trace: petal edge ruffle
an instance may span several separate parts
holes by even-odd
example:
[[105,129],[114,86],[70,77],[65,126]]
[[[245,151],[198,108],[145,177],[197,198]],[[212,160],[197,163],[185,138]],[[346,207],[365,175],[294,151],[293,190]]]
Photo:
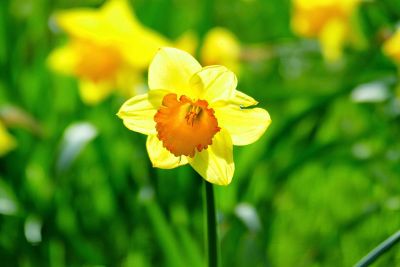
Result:
[[216,116],[220,127],[227,130],[231,136],[234,145],[247,145],[252,143],[258,140],[263,134],[269,126],[271,122],[270,116],[265,109],[259,108],[243,109],[236,105],[229,104],[215,109]]

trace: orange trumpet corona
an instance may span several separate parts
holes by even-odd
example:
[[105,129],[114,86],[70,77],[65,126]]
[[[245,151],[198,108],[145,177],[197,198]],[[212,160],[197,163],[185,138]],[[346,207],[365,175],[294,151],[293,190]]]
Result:
[[208,102],[204,100],[193,101],[185,95],[180,96],[179,101],[176,94],[171,93],[164,96],[161,106],[154,117],[156,123],[157,137],[163,142],[163,146],[173,154],[178,157],[183,155],[191,157],[194,157],[196,150],[199,152],[211,145],[213,136],[219,131],[218,122],[214,114],[214,110],[208,107]]

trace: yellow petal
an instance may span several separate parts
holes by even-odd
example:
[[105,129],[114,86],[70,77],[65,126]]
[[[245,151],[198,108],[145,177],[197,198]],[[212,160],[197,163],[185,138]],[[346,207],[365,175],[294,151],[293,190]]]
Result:
[[233,148],[232,141],[230,136],[227,131],[222,130],[215,135],[213,139],[213,144],[206,149],[201,152],[196,154],[193,159],[189,158],[189,162],[192,167],[206,180],[211,183],[219,185],[227,185],[231,182],[234,172],[233,152]]
[[102,81],[96,82],[89,80],[80,80],[79,85],[79,89],[80,95],[84,103],[88,104],[89,105],[93,105],[97,104],[107,98],[113,90],[113,83],[110,81]]
[[129,6],[126,0],[112,0],[109,1],[99,9],[85,8],[78,8],[59,12],[54,15],[55,19],[59,27],[74,37],[85,38],[92,40],[102,41],[107,40],[117,35],[114,33],[129,33],[139,27],[136,18],[131,14]]
[[128,129],[144,134],[149,135],[153,135],[157,134],[156,130],[155,128],[156,124],[154,120],[154,116],[157,112],[157,108],[152,104],[157,102],[159,106],[165,93],[165,92],[161,90],[155,90],[148,94],[143,94],[133,97],[125,102],[121,107],[117,115],[122,119],[124,124]]
[[104,40],[108,38],[110,33],[108,26],[104,22],[100,20],[99,14],[96,10],[88,8],[79,8],[77,9],[69,10],[65,11],[57,12],[54,16],[56,22],[59,27],[70,35],[74,37],[93,40]]
[[111,27],[119,32],[128,34],[139,29],[141,27],[140,23],[134,15],[129,4],[126,0],[108,0],[102,7],[99,13],[100,19],[105,22]]
[[157,51],[159,49],[164,46],[169,46],[172,44],[166,38],[157,32],[141,24],[134,14],[131,7],[126,0],[111,0],[103,6],[101,19],[115,32],[115,39],[117,39],[116,45],[120,47],[125,59],[133,65],[141,69],[146,69]]
[[361,0],[343,0],[341,1],[342,11],[343,9],[345,13],[349,15],[350,14],[352,13],[357,6],[359,3],[360,5]]
[[147,139],[146,145],[149,156],[153,166],[154,167],[165,169],[170,169],[187,164],[188,161],[186,156],[177,157],[164,148],[162,143],[156,135],[149,135]]
[[149,91],[148,92],[148,99],[153,106],[157,109],[161,106],[164,96],[170,92],[166,90],[151,90]]
[[148,79],[150,90],[155,89],[162,89],[170,91],[180,95],[185,95],[193,99],[197,99],[198,92],[191,91],[189,81],[193,74],[201,70],[201,65],[189,54],[183,51],[173,48],[162,48],[157,53],[150,65]]
[[47,63],[48,65],[52,70],[62,74],[69,75],[73,75],[76,68],[76,65],[79,59],[77,54],[76,51],[72,45],[68,44],[67,45],[57,48],[51,52],[47,59]]
[[9,134],[3,124],[0,121],[0,156],[2,156],[4,155],[16,147],[16,142],[13,136]]
[[231,136],[234,145],[247,145],[252,143],[258,140],[266,130],[270,124],[271,120],[269,115],[267,111],[261,108],[243,109],[236,105],[230,104],[221,107],[215,108],[215,114],[218,120],[218,123],[220,127],[227,130]]
[[332,62],[336,61],[341,58],[342,52],[343,47],[345,42],[347,31],[347,25],[345,21],[338,19],[329,22],[324,28],[320,36],[320,40],[324,57],[328,62]]
[[383,48],[383,51],[386,55],[394,60],[398,63],[400,62],[400,27],[384,44],[382,50]]
[[259,104],[258,103],[255,99],[248,95],[236,89],[234,97],[230,100],[230,103],[238,105],[241,107],[247,107],[255,105]]
[[193,89],[199,93],[199,98],[206,100],[210,103],[215,102],[219,100],[228,100],[234,97],[235,93],[235,89],[237,85],[237,80],[235,74],[229,70],[225,67],[221,66],[209,66],[204,68],[200,71],[193,75],[190,81],[192,89]]
[[143,70],[147,69],[147,68],[157,52],[160,48],[171,45],[169,41],[161,35],[149,29],[143,29],[139,31],[130,34],[123,40],[118,41],[118,44],[124,57],[125,57],[128,62],[137,68]]

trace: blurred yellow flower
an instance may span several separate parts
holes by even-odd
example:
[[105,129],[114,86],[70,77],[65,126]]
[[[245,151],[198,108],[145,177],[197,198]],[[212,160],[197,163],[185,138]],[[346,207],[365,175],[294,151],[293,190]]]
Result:
[[142,73],[147,67],[156,52],[160,47],[169,45],[169,41],[154,31],[141,25],[131,12],[129,5],[126,0],[111,0],[99,9],[82,8],[60,12],[55,15],[55,20],[58,26],[68,34],[70,41],[64,46],[53,51],[50,55],[48,61],[51,68],[61,73],[75,76],[79,78],[80,95],[86,104],[95,104],[107,97],[115,88],[130,96],[136,94],[135,87],[142,82]]
[[236,73],[239,72],[239,62],[241,50],[240,43],[236,36],[233,33],[226,29],[221,27],[217,27],[208,31],[204,39],[203,45],[201,49],[201,61],[203,65],[223,65]]
[[184,33],[174,42],[173,47],[183,50],[187,52],[192,55],[194,55],[196,54],[196,50],[199,42],[198,38],[195,32],[194,32],[190,30]]
[[126,127],[133,131],[148,135],[146,147],[151,161],[154,167],[169,169],[189,163],[203,178],[212,183],[220,185],[226,185],[230,183],[234,174],[233,145],[245,145],[255,142],[265,131],[271,122],[270,116],[266,110],[259,108],[248,108],[258,103],[253,98],[241,92],[236,90],[237,80],[235,74],[223,66],[211,66],[202,68],[200,64],[188,53],[174,48],[162,48],[157,53],[150,65],[148,79],[150,91],[146,94],[137,95],[124,103],[117,114],[123,121]]
[[394,34],[388,39],[387,39],[383,45],[383,52],[394,61],[398,64],[400,64],[400,28],[398,28]]
[[8,133],[5,127],[1,121],[0,122],[0,156],[2,156],[6,154],[10,151],[16,147],[16,142],[14,138]]
[[317,38],[321,44],[323,55],[327,61],[335,61],[341,57],[343,48],[345,44],[350,38],[350,30],[351,26],[350,19],[360,0],[293,0],[293,14],[291,22],[292,28],[295,33],[302,36],[312,38]]
[[[232,32],[225,28],[221,27],[216,27],[209,30],[204,37],[203,43],[200,49],[200,62],[204,65],[224,65],[237,74],[240,70],[240,65],[241,47],[240,42],[236,36]],[[181,36],[174,44],[175,47],[185,51],[192,55],[196,55],[196,50],[199,45],[199,41],[196,35],[192,32],[188,31]]]

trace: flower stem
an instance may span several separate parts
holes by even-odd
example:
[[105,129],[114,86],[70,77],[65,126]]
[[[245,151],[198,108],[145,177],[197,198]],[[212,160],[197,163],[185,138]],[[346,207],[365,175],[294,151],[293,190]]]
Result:
[[399,230],[380,244],[365,256],[353,267],[364,267],[368,266],[373,263],[376,259],[386,252],[391,249],[392,245],[393,246],[400,241],[400,230]]
[[206,204],[205,206],[207,215],[206,219],[207,223],[207,244],[208,266],[211,267],[218,267],[218,246],[217,242],[218,239],[217,234],[216,215],[215,202],[214,198],[213,185],[210,183],[204,180],[205,188],[205,200]]

